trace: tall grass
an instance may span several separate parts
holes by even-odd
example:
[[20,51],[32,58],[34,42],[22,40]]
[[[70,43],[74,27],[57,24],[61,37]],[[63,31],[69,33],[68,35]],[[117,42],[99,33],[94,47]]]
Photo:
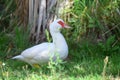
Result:
[[11,1],[7,0],[0,0],[0,32],[7,29],[11,30],[12,29],[11,26],[15,23],[12,23],[12,17],[14,14],[13,13],[15,10],[16,5],[15,4],[14,0],[9,0]]
[[67,20],[71,27],[72,25],[73,29],[71,32],[70,32],[72,36],[69,37],[73,38],[76,42],[76,39],[78,42],[81,38],[81,37],[85,36],[85,37],[90,39],[94,42],[99,41],[106,41],[106,39],[113,35],[115,35],[116,39],[116,41],[118,41],[120,36],[119,37],[120,33],[120,27],[119,29],[120,23],[119,24],[120,20],[120,9],[119,4],[120,6],[120,1],[118,0],[109,0],[111,1],[107,0],[74,0],[73,7],[72,5],[70,9],[65,9],[64,14],[67,14],[62,17],[67,17],[68,20]]
[[29,30],[25,29],[24,28],[23,26],[19,26],[19,23],[16,22],[16,18],[17,18],[15,15],[15,13],[16,5],[14,0],[0,0],[0,4],[1,8],[0,9],[1,9],[0,14],[0,58],[4,58],[3,59],[12,57],[12,55],[14,55],[18,54],[27,47],[31,45],[29,42]]
[[79,45],[79,44],[85,40],[86,40],[91,43],[99,45],[99,48],[104,51],[105,55],[109,55],[115,52],[118,53],[119,53],[119,49],[120,35],[120,16],[120,9],[119,4],[120,6],[120,1],[118,0],[84,0],[73,0],[73,5],[69,8],[64,9],[63,15],[62,17],[66,20],[67,18],[67,21],[72,28],[71,30],[68,30],[67,34],[65,31],[65,35],[68,41],[74,45],[75,43]]

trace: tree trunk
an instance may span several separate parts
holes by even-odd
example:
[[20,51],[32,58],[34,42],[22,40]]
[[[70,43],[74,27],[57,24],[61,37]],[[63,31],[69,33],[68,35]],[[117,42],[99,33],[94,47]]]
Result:
[[30,30],[30,39],[31,41],[36,43],[36,44],[45,40],[45,29],[47,29],[49,25],[50,21],[51,23],[52,21],[55,17],[55,16],[57,9],[57,0],[16,0],[17,7],[16,12],[17,15],[19,19],[17,20],[19,20],[19,24],[23,24],[21,25],[26,26],[28,25]]

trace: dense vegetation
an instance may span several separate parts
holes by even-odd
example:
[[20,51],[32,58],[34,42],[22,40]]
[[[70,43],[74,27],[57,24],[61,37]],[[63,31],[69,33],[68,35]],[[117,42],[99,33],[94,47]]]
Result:
[[120,0],[74,0],[74,2],[71,6],[70,8],[66,8],[63,12],[64,16],[62,16],[65,21],[73,28],[71,29],[66,31],[65,29],[63,32],[65,37],[68,43],[69,47],[69,55],[67,60],[63,62],[59,60],[58,61],[57,63],[51,61],[50,64],[42,65],[41,64],[41,68],[37,69],[32,69],[34,68],[29,67],[29,65],[23,62],[19,61],[16,61],[9,59],[13,56],[19,54],[25,49],[29,47],[35,45],[29,41],[29,29],[28,31],[24,31],[24,27],[18,26],[19,23],[16,22],[16,17],[14,11],[15,13],[16,6],[14,0],[1,0],[0,3],[0,77],[1,75],[0,80],[53,80],[109,80],[120,79],[119,77],[120,67],[120,54],[119,56],[120,50]]

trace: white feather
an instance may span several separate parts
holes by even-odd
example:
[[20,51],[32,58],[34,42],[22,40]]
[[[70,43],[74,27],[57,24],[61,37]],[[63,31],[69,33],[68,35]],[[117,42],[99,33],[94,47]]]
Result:
[[13,59],[18,59],[28,63],[31,65],[36,64],[40,64],[48,62],[50,60],[51,56],[54,61],[57,57],[58,55],[59,57],[59,58],[63,60],[64,59],[67,57],[68,53],[68,47],[66,42],[63,36],[58,29],[61,28],[62,28],[60,24],[56,23],[60,20],[58,20],[54,21],[53,23],[51,23],[50,27],[50,31],[53,41],[52,43],[45,42],[41,44],[34,46],[25,50],[19,55],[12,58]]

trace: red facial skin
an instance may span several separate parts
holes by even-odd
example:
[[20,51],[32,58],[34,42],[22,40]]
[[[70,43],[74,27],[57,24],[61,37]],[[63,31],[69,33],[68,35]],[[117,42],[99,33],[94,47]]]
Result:
[[62,26],[63,29],[65,26],[64,22],[60,21],[57,22]]

